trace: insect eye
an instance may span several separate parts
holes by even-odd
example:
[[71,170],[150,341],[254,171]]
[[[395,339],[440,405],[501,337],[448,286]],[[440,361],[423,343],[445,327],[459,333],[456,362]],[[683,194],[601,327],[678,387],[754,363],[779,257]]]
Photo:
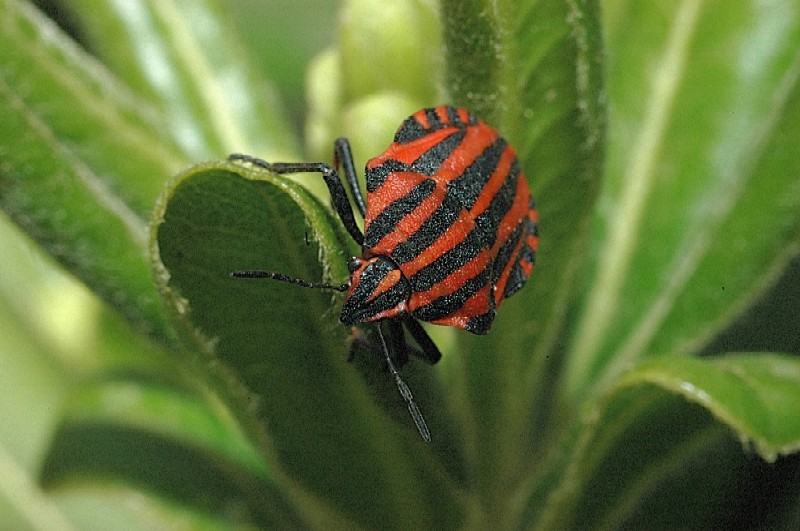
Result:
[[348,269],[351,274],[353,273],[360,268],[363,262],[362,258],[354,257],[349,260],[349,261],[347,265]]

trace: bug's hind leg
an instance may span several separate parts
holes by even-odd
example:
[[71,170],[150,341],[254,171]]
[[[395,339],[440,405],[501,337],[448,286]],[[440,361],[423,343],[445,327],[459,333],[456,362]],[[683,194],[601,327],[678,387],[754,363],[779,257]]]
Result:
[[366,215],[366,203],[359,187],[351,148],[349,142],[346,138],[338,138],[334,144],[334,168],[338,170],[341,163],[345,179],[349,186],[352,195],[362,218]]
[[409,356],[409,348],[406,342],[403,327],[401,322],[393,319],[387,321],[388,326],[390,347],[395,361],[398,368],[402,367],[408,362]]
[[[430,364],[436,364],[441,358],[441,353],[438,348],[421,325],[414,318],[408,318],[401,321],[393,320],[386,320],[386,338],[392,357],[399,369],[408,362],[411,354]],[[375,345],[362,330],[356,327],[353,334],[353,343],[347,361],[352,362],[359,344],[362,348],[374,349]],[[403,328],[404,324],[420,348],[410,345],[406,340]]]
[[[244,162],[278,174],[299,173],[321,173],[329,190],[334,207],[345,228],[357,243],[362,246],[364,237],[362,232],[356,223],[353,212],[345,189],[336,169],[325,163],[285,163],[281,162],[271,163],[252,156],[240,154],[231,154],[228,160]],[[352,155],[350,155],[349,167],[352,168]],[[356,177],[347,176],[349,182]],[[349,145],[347,150],[349,154]]]
[[436,345],[418,321],[412,317],[408,316],[402,322],[414,338],[421,349],[420,353],[414,352],[428,363],[433,364],[437,363],[441,358],[441,353]]

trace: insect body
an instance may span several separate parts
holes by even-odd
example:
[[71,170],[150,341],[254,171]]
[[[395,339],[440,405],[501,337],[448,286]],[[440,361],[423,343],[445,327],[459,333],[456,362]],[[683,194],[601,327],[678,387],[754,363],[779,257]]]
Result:
[[[336,140],[333,167],[323,163],[269,163],[243,155],[232,155],[230,159],[250,162],[276,173],[320,172],[329,188],[335,208],[346,229],[362,247],[362,255],[349,261],[350,281],[341,286],[307,282],[285,275],[261,271],[236,271],[232,276],[277,279],[309,287],[334,289],[347,292],[340,319],[346,325],[376,321],[381,340],[385,344],[381,323],[387,323],[390,341],[400,366],[408,359],[402,326],[406,327],[422,349],[422,357],[433,364],[442,356],[417,320],[457,327],[476,334],[487,334],[501,302],[523,287],[533,268],[538,240],[537,213],[514,151],[496,131],[464,109],[444,106],[419,111],[405,120],[386,151],[366,164],[367,202],[358,188],[351,151],[347,139]],[[424,439],[431,439],[409,390],[399,377],[386,347],[386,361]],[[340,164],[357,207],[364,220],[364,234],[358,227],[338,173]]]
[[342,312],[342,321],[349,324],[408,315],[437,324],[455,326],[477,334],[487,334],[501,301],[522,287],[532,270],[537,241],[536,213],[525,179],[512,148],[491,128],[463,109],[440,107],[420,111],[406,120],[397,133],[394,142],[382,155],[369,161],[366,168],[367,202],[362,259],[355,262],[348,297]]

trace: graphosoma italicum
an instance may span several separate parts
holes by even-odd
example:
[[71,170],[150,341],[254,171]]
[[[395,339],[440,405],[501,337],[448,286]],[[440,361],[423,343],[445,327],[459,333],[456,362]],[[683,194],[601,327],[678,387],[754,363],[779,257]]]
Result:
[[[247,162],[275,173],[321,172],[331,194],[333,205],[348,232],[362,248],[362,255],[349,261],[350,280],[342,285],[307,282],[284,274],[261,271],[234,271],[232,277],[270,278],[313,288],[333,289],[347,292],[340,319],[346,326],[375,321],[387,364],[423,438],[430,442],[430,432],[406,384],[401,380],[383,335],[388,334],[398,366],[402,367],[408,357],[403,328],[407,329],[421,348],[420,357],[433,364],[440,360],[441,353],[417,320],[457,327],[476,334],[487,334],[503,300],[521,289],[534,268],[538,239],[537,211],[513,148],[492,128],[463,108],[442,106],[420,110],[404,121],[386,152],[366,162],[366,203],[359,189],[349,142],[341,137],[334,144],[334,163],[270,163],[246,155],[234,154],[230,159]],[[364,233],[359,229],[338,172],[340,165],[364,224]]]

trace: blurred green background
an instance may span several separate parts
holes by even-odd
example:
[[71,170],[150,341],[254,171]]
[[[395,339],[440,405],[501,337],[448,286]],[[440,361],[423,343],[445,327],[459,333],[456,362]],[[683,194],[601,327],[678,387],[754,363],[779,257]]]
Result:
[[313,56],[334,40],[339,2],[332,0],[236,0],[229,3],[234,22],[242,32],[241,37],[256,53],[254,57],[265,76],[277,85],[281,98],[285,102],[300,133],[304,114],[305,67]]
[[[26,515],[37,515],[39,527],[47,529],[65,527],[46,499],[39,498],[39,487],[35,483],[66,397],[82,381],[89,380],[92,374],[113,372],[116,364],[123,370],[153,362],[149,359],[132,360],[141,352],[154,350],[152,345],[140,346],[145,340],[79,282],[66,274],[3,215],[0,219],[0,388],[9,399],[0,400],[0,529],[20,528],[21,521],[14,518],[14,513],[24,506]],[[302,139],[305,114],[305,73],[309,61],[336,38],[338,1],[234,0],[228,2],[230,17],[245,44],[253,51],[252,58],[264,78],[273,82],[288,112],[294,136]],[[762,301],[739,317],[722,336],[707,346],[704,353],[766,349],[800,353],[800,334],[786,334],[787,330],[800,330],[800,262],[796,259],[774,286],[766,291]],[[103,487],[102,501],[91,488],[71,490],[59,498],[60,510],[73,503],[87,519],[85,508],[96,505],[98,528],[113,522],[118,510],[117,529],[132,525],[128,518],[148,513],[139,507],[153,501],[129,495],[124,486]],[[68,11],[58,11],[52,1],[36,3],[80,42],[86,43],[86,36],[71,20]],[[108,503],[109,491],[119,493],[120,504]]]
[[[136,347],[144,340],[81,283],[65,272],[3,213],[0,218],[0,381],[3,397],[0,401],[0,529],[24,528],[30,523],[15,517],[23,506],[27,515],[37,515],[39,526],[50,530],[69,527],[45,500],[39,498],[38,486],[32,483],[38,475],[65,399],[72,387],[96,371],[113,367],[116,359],[136,356]],[[274,84],[287,111],[296,137],[303,137],[305,70],[309,60],[335,38],[338,2],[325,0],[229,0],[230,17],[245,44],[256,52],[251,55],[264,76]],[[117,521],[116,528],[126,528],[149,511],[133,510],[132,499],[113,489],[104,489],[105,502],[100,502],[91,490],[78,489],[62,500],[66,507],[73,503],[86,520],[92,512],[84,510],[96,504],[99,527]],[[85,44],[85,35],[60,3],[41,0],[34,3],[80,43]],[[118,517],[108,502],[108,496],[119,498]],[[139,499],[138,503],[147,504],[147,500]]]

